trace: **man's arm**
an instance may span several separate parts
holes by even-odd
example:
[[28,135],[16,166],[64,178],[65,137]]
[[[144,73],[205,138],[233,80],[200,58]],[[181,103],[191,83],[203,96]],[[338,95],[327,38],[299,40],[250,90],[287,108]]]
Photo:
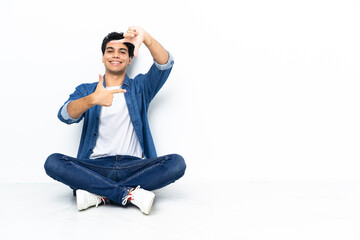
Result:
[[107,106],[111,106],[112,104],[113,98],[113,94],[116,93],[123,93],[127,91],[123,89],[108,90],[104,88],[103,83],[103,77],[100,73],[99,75],[99,81],[97,85],[96,90],[91,94],[82,98],[69,102],[67,109],[68,113],[71,118],[77,119],[86,111],[90,108],[95,105]]
[[145,45],[149,50],[154,60],[159,64],[165,64],[167,63],[169,58],[169,54],[167,50],[155,39],[147,32],[142,28],[140,27],[129,27],[127,32],[124,35],[125,39],[123,41],[133,43],[135,47],[134,56],[137,57],[138,50],[140,47],[143,42]]
[[80,118],[83,113],[93,106],[92,104],[91,95],[88,95],[88,96],[75,100],[71,101],[67,106],[67,111],[69,115],[71,118],[76,119]]
[[135,77],[137,83],[143,86],[144,97],[149,104],[151,101],[163,85],[167,79],[171,71],[174,61],[171,54],[158,42],[148,33],[143,29],[139,27],[129,27],[128,31],[124,34],[124,38],[122,41],[131,43],[135,46],[134,55],[136,58],[140,46],[144,43],[149,50],[154,60],[154,64],[153,64],[148,72],[144,75]]
[[169,58],[169,54],[167,50],[156,40],[149,34],[146,32],[144,39],[144,43],[145,45],[149,50],[153,58],[157,63],[162,65],[167,63]]

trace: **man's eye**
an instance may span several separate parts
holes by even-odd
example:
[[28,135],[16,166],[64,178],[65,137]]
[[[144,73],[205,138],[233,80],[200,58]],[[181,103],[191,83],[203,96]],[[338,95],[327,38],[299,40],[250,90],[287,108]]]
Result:
[[124,51],[122,51],[121,54],[126,54],[126,52]]

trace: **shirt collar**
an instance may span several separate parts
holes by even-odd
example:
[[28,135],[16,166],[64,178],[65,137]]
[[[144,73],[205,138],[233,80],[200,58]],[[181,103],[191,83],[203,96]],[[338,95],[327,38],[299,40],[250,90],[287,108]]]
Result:
[[[126,73],[123,83],[124,86],[125,84],[128,88],[131,84],[131,80]],[[104,81],[103,82],[103,86],[106,87],[105,80],[105,73],[103,76]]]

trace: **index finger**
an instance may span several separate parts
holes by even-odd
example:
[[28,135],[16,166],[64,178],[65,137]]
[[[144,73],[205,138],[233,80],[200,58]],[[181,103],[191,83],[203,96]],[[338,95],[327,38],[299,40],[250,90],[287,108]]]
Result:
[[128,32],[123,34],[124,38],[133,38],[137,36],[138,34],[139,33],[132,32]]
[[124,93],[127,91],[124,89],[115,89],[113,90],[109,90],[111,94],[112,92],[112,94],[119,93]]

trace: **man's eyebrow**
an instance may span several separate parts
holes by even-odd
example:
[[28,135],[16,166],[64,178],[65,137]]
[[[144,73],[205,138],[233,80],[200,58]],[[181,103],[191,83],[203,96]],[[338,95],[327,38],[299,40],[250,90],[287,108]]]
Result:
[[[107,47],[106,50],[111,49],[109,50],[114,50],[114,48],[112,47]],[[129,51],[125,48],[120,48],[119,50],[123,51],[121,50]]]

